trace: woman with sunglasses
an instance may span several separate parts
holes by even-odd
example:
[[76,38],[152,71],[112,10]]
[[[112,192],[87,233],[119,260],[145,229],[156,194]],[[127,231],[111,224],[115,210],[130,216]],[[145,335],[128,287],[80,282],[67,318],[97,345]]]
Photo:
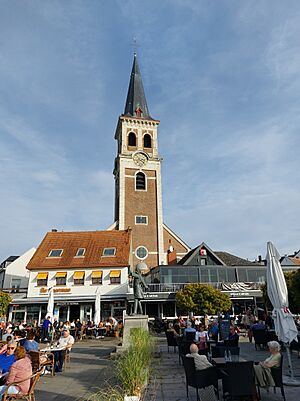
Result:
[[19,383],[9,387],[8,394],[24,394],[28,393],[30,386],[30,376],[32,376],[32,368],[31,361],[27,356],[25,348],[20,346],[14,350],[14,355],[16,360],[11,366],[4,385],[0,387],[0,395],[4,394],[7,388],[7,386],[15,382]]
[[15,350],[17,346],[17,343],[13,341],[9,341],[7,345],[7,348],[5,353],[0,355],[0,370],[2,370],[2,374],[7,373],[12,365],[16,360],[14,353]]

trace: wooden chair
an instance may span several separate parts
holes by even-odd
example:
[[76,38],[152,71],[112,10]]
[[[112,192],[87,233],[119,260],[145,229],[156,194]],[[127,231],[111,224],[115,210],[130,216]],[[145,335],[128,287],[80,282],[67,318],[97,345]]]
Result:
[[47,360],[45,362],[41,362],[40,357],[41,355],[45,354],[38,351],[30,351],[29,353],[31,360],[33,372],[36,372],[48,366],[51,367],[51,374],[53,377],[55,373],[54,370],[55,365],[54,358],[54,354],[51,353],[46,355],[47,356]]
[[16,385],[25,381],[25,380],[12,383],[8,386],[4,394],[3,395],[2,401],[24,400],[29,401],[35,401],[35,396],[34,391],[35,393],[35,387],[43,371],[43,367],[42,369],[38,371],[30,377],[31,383],[30,382],[30,387],[28,393],[24,394],[10,394],[8,393],[11,386]]
[[67,367],[67,365],[69,365],[71,360],[70,357],[71,349],[69,349],[67,348],[64,352],[64,358],[63,369],[64,371]]

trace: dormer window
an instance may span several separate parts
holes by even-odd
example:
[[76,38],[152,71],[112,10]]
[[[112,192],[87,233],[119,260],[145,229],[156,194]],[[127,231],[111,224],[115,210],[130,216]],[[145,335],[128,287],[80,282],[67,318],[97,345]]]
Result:
[[144,148],[152,148],[152,143],[151,136],[149,134],[145,134],[143,140]]
[[136,147],[136,136],[134,132],[130,132],[128,136],[128,146],[135,147]]
[[49,254],[48,257],[61,257],[62,253],[63,253],[63,249],[52,249]]
[[115,256],[116,252],[116,248],[112,248],[114,247],[110,248],[104,248],[103,251],[103,256]]
[[84,257],[85,253],[85,248],[78,248],[76,255],[76,257]]

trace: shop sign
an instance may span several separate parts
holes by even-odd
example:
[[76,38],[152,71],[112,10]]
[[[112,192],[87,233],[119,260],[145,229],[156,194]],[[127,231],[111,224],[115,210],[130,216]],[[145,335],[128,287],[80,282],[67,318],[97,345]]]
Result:
[[[54,293],[67,293],[71,292],[71,289],[69,288],[54,288]],[[40,293],[43,294],[48,293],[48,289],[43,287],[43,288],[40,289]]]

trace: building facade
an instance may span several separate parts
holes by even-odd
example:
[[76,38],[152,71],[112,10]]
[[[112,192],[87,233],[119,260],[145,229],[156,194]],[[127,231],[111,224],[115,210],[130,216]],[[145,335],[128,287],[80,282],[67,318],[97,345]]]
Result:
[[49,289],[54,288],[54,315],[59,320],[64,321],[78,319],[82,321],[93,320],[95,308],[96,290],[100,288],[101,300],[101,314],[104,319],[113,314],[116,318],[121,318],[127,305],[128,287],[128,274],[131,263],[131,234],[130,230],[118,231],[65,232],[48,232],[37,249],[27,266],[29,277],[27,297],[22,299],[14,299],[10,307],[9,320],[33,322],[35,320],[40,321],[46,317]]

